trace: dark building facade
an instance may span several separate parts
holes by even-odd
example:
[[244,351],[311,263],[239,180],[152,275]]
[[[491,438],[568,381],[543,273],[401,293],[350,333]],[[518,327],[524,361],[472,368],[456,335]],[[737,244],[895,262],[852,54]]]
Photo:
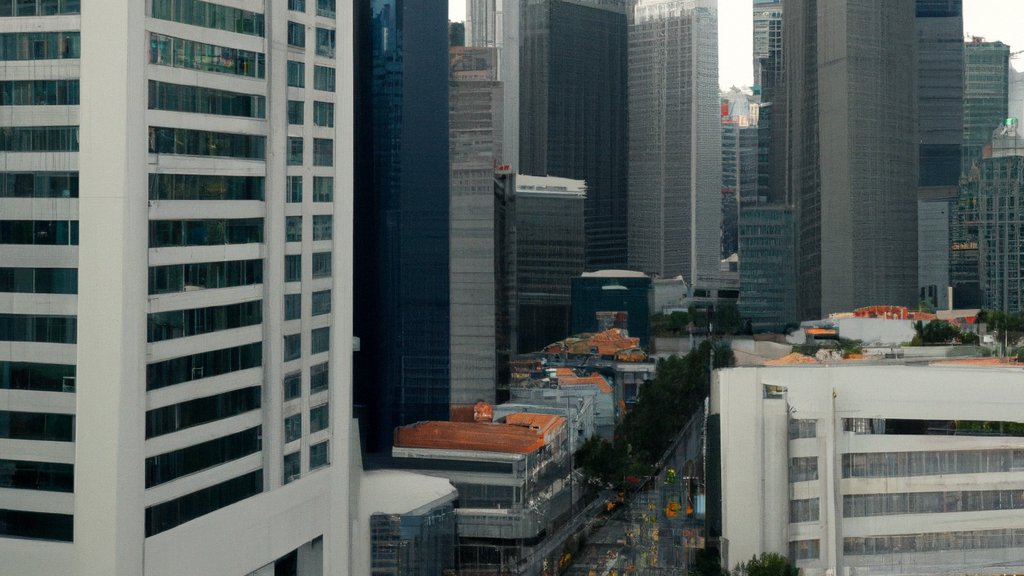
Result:
[[413,422],[447,418],[450,392],[449,262],[448,69],[447,4],[425,1],[372,0],[356,7],[356,139],[354,332],[361,342],[354,359],[354,399],[370,452],[389,448],[394,427]]
[[523,174],[560,177],[585,180],[588,188],[586,203],[586,265],[588,269],[625,268],[627,259],[627,137],[627,20],[623,3],[572,2],[560,0],[530,0],[522,5],[520,32],[520,166],[512,168]]

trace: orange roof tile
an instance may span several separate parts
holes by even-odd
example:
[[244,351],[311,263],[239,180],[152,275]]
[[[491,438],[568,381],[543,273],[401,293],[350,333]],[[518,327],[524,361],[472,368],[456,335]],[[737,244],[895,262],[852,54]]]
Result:
[[582,355],[591,353],[591,349],[595,347],[598,349],[598,355],[605,356],[613,355],[618,352],[623,350],[627,350],[639,347],[639,338],[630,338],[623,336],[621,329],[615,328],[591,336],[570,344],[569,351],[572,354]]
[[1004,358],[996,357],[989,357],[985,358],[973,358],[953,360],[935,361],[929,364],[942,365],[963,365],[986,366],[1018,366],[1020,365],[1015,358],[1009,357]]
[[474,422],[474,406],[471,405],[467,406],[463,406],[451,405],[449,412],[449,420],[453,422]]
[[797,353],[794,352],[789,355],[779,359],[765,362],[765,365],[770,366],[774,366],[796,364],[816,364],[819,362],[812,357]]
[[540,434],[545,435],[549,432],[565,424],[565,418],[560,416],[554,415],[523,413],[513,413],[506,416],[505,420],[507,424],[512,425],[521,426],[537,430]]
[[572,369],[567,367],[556,367],[556,376],[560,377],[567,376],[573,376],[574,374]]
[[603,393],[612,393],[613,389],[609,385],[605,379],[599,374],[595,373],[585,377],[570,376],[566,377],[559,377],[558,384],[562,386],[596,385]]
[[395,429],[395,446],[399,447],[481,451],[526,454],[536,451],[545,445],[544,433],[538,429],[527,426],[485,422],[474,423],[430,421],[401,427]]

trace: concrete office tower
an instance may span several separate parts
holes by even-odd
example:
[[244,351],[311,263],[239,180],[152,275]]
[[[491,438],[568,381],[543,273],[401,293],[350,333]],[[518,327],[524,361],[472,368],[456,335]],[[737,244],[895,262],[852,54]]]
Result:
[[627,267],[627,20],[624,0],[595,1],[545,0],[526,0],[520,13],[519,112],[520,124],[519,173],[586,180],[586,265],[589,270]]
[[474,404],[479,401],[495,402],[496,350],[496,266],[494,174],[501,155],[502,85],[495,80],[497,52],[495,48],[452,48],[450,85],[451,239],[450,254],[451,286],[451,403],[455,405]]
[[918,283],[921,297],[937,308],[945,309],[949,307],[948,296],[950,260],[951,214],[958,195],[963,136],[964,76],[962,0],[916,0],[918,100],[919,168],[918,191]]
[[968,179],[976,185],[980,285],[984,308],[1016,314],[1024,313],[1024,299],[1021,288],[1022,274],[1019,264],[1022,241],[1021,227],[1024,222],[1019,206],[1024,199],[1024,133],[1019,122],[1007,120],[1004,127],[996,132],[993,140],[983,153],[984,158],[976,162],[976,168]]
[[492,47],[498,49],[497,78],[503,85],[503,99],[504,103],[502,155],[501,164],[510,165],[515,169],[519,166],[519,130],[519,18],[520,2],[516,0],[467,0],[466,38],[468,47]]
[[874,304],[917,306],[917,216],[918,144],[916,134],[917,85],[916,70],[915,10],[912,3],[869,0],[787,0],[783,21],[788,147],[788,185],[795,208],[798,316],[803,320]]
[[991,140],[992,132],[1002,125],[1008,114],[1009,84],[1009,67],[1010,47],[1001,42],[986,42],[978,37],[965,44],[964,129],[962,173],[967,174],[973,162],[982,156],[982,150]]
[[720,254],[722,131],[719,111],[717,9],[716,0],[644,0],[635,5],[630,25],[629,158],[629,268],[661,277],[682,276],[689,285],[702,284],[718,274]]
[[753,0],[753,85],[765,87],[764,71],[772,72],[780,70],[782,58],[782,25],[783,5],[781,0]]
[[355,74],[358,84],[355,231],[356,242],[355,331],[361,345],[355,359],[355,395],[369,452],[384,451],[391,445],[394,427],[417,421],[447,418],[450,392],[449,197],[449,52],[446,32],[447,3],[421,1],[372,0],[369,13],[359,18],[357,34],[364,36]]
[[[0,572],[26,575],[155,576],[172,574],[274,574],[276,565],[294,575],[350,574],[352,172],[351,3],[95,2],[20,3],[15,18],[0,17]],[[0,16],[12,16],[11,4],[0,5]]]

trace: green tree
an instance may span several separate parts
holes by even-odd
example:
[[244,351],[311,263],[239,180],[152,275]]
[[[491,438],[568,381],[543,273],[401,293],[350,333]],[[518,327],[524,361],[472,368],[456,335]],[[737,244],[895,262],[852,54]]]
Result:
[[694,563],[689,566],[689,576],[729,576],[729,572],[721,566],[721,558],[716,552],[705,549],[699,549],[696,554]]
[[777,553],[762,553],[760,558],[753,556],[749,562],[738,564],[733,571],[733,576],[797,576],[798,572],[796,568],[792,566],[787,558]]
[[730,334],[735,334],[740,332],[743,328],[744,320],[736,304],[730,302],[726,302],[716,309],[716,318],[715,322],[716,326],[721,333]]

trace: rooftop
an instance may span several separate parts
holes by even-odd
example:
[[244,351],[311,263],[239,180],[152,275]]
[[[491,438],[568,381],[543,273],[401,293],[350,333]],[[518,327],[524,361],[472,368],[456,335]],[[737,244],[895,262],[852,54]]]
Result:
[[587,278],[649,278],[649,276],[641,272],[625,270],[601,270],[593,272],[584,272],[580,277]]
[[558,383],[560,387],[568,387],[588,385],[593,385],[598,387],[603,393],[610,393],[614,392],[602,375],[595,373],[585,377],[571,376],[558,377]]
[[505,423],[481,422],[449,422],[435,421],[423,422],[395,429],[395,446],[407,448],[423,448],[528,454],[545,446],[545,434],[553,428],[564,424],[565,418],[557,416],[521,413],[508,416]]
[[516,174],[516,193],[552,193],[581,196],[585,196],[587,189],[586,181],[558,177],[546,176],[535,176]]

